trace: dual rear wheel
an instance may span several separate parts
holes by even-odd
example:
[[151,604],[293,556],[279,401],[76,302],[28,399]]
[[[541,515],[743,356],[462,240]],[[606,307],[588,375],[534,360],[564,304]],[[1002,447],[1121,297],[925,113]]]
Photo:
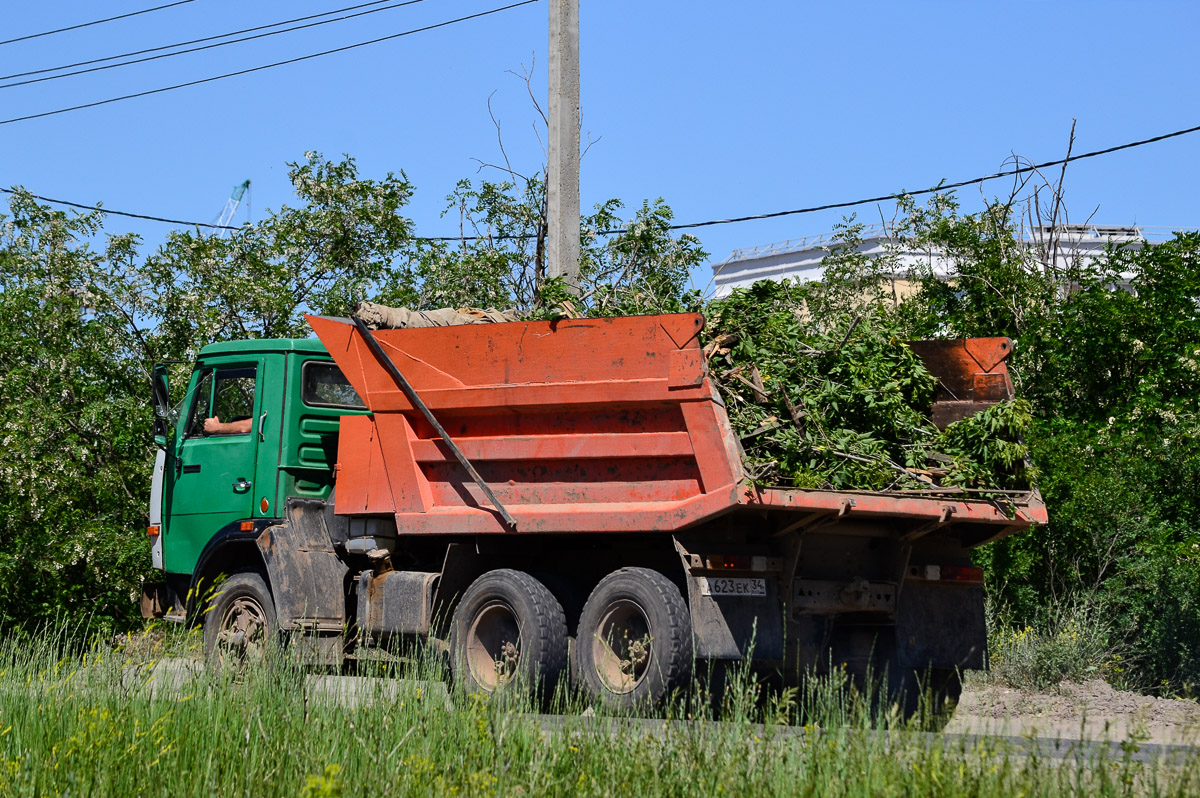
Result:
[[591,698],[611,708],[627,709],[660,703],[673,691],[686,685],[691,675],[693,648],[690,614],[678,588],[660,572],[644,568],[623,568],[606,576],[591,593],[581,613],[575,651],[577,672],[582,690]]
[[542,583],[525,572],[509,569],[497,569],[484,574],[473,582],[459,602],[452,621],[450,644],[453,670],[458,680],[469,692],[492,693],[517,683],[552,694],[567,665],[567,636],[565,616],[561,604]]
[[[677,586],[658,571],[642,568],[623,568],[608,575],[593,589],[579,617],[573,663],[579,686],[588,698],[613,709],[631,709],[660,702],[690,678],[692,659],[692,632],[689,612]],[[468,690],[491,693],[514,683],[528,684],[549,698],[568,671],[567,625],[561,602],[543,583],[525,572],[500,568],[480,576],[466,591],[456,610],[451,627],[452,664],[457,678]]]

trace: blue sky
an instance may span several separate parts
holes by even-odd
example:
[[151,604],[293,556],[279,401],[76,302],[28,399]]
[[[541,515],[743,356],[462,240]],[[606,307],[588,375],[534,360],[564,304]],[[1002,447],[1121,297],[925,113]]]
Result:
[[[1040,162],[1062,156],[1075,117],[1078,153],[1200,124],[1200,77],[1194,39],[1200,24],[1200,2],[847,2],[833,3],[580,0],[583,131],[597,140],[582,162],[582,195],[585,208],[614,196],[631,208],[661,195],[682,223],[774,211],[918,188],[995,172],[1013,152]],[[292,200],[284,164],[310,150],[354,156],[366,177],[403,169],[418,190],[409,211],[422,235],[452,234],[454,225],[439,216],[454,182],[501,158],[487,107],[489,95],[515,169],[534,172],[543,160],[532,106],[515,72],[532,65],[537,96],[546,94],[547,5],[544,1],[483,18],[281,68],[110,105],[0,126],[0,186],[22,185],[38,194],[170,218],[212,222],[234,186],[249,177],[253,217]],[[352,20],[145,64],[0,90],[0,120],[244,69],[504,6],[506,0],[426,0]],[[1065,186],[1072,220],[1112,224],[1200,227],[1200,133],[1070,165]],[[0,46],[0,73],[5,75],[240,29],[351,5],[355,0],[259,2],[196,0],[179,7],[57,35]],[[167,0],[8,4],[0,30],[1,40],[157,5]],[[830,212],[702,229],[696,232],[716,262],[735,248],[828,231],[844,212]],[[110,216],[109,232],[135,231],[153,248],[170,228]],[[959,192],[966,208],[979,207],[978,187]],[[881,210],[871,205],[857,210],[863,221],[878,221]],[[988,194],[1004,193],[1008,185],[1000,180],[983,186]]]

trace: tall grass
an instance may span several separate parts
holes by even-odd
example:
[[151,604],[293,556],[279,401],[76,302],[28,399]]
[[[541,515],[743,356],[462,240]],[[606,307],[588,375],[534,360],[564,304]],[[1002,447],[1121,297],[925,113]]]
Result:
[[[557,718],[539,714],[520,696],[498,699],[446,691],[440,662],[424,657],[367,663],[355,680],[329,679],[282,656],[260,666],[221,672],[201,669],[189,656],[198,645],[193,635],[125,641],[120,647],[99,639],[78,645],[77,636],[60,629],[35,637],[0,641],[0,795],[162,796],[495,795],[841,795],[1187,795],[1200,793],[1200,762],[1138,764],[1129,754],[1052,761],[1023,755],[1002,742],[948,743],[936,736],[900,733],[897,718],[834,680],[814,681],[806,690],[778,692],[766,699],[754,675],[740,670],[729,677],[724,701],[715,705],[700,684],[653,719],[588,717],[579,698],[561,694],[553,700]],[[810,725],[801,729],[780,725],[805,715]]]

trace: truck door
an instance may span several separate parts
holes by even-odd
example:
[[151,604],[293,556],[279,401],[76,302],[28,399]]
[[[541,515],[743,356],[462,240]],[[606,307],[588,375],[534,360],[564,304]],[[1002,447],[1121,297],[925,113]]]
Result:
[[[166,570],[176,573],[187,573],[192,571],[204,546],[223,526],[252,517],[257,444],[259,437],[262,367],[260,362],[232,359],[205,362],[196,382],[187,416],[179,433],[174,468],[167,504],[168,512],[164,554]],[[210,433],[205,431],[205,420],[215,417],[224,423],[241,422],[236,431]]]

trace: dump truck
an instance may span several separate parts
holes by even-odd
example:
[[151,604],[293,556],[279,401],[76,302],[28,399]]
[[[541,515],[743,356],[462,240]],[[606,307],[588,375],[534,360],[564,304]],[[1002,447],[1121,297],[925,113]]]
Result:
[[[210,656],[240,659],[283,644],[318,663],[337,666],[380,646],[418,644],[443,653],[456,682],[486,693],[520,680],[550,691],[568,679],[591,700],[616,708],[651,704],[688,685],[696,671],[738,663],[774,674],[786,684],[837,668],[861,679],[888,673],[888,688],[909,695],[930,684],[956,698],[960,672],[986,665],[983,572],[970,561],[972,549],[1047,520],[1037,490],[974,496],[957,492],[888,493],[774,488],[747,479],[741,449],[701,347],[702,315],[672,314],[371,331],[360,319],[308,316],[318,339],[237,341],[206,346],[195,363],[182,403],[173,412],[165,366],[155,368],[156,443],[150,534],[153,562],[163,579],[143,589],[143,614],[200,626]],[[932,418],[943,426],[1012,396],[1007,338],[912,343],[940,384]]]

